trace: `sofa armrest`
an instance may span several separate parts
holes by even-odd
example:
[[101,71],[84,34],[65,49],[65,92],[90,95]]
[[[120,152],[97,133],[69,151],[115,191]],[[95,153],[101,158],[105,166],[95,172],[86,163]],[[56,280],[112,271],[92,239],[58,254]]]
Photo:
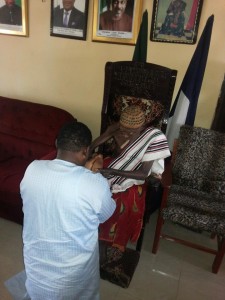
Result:
[[42,157],[41,156],[41,160],[51,160],[55,159],[57,155],[57,151],[55,150],[51,151],[51,152],[47,154]]

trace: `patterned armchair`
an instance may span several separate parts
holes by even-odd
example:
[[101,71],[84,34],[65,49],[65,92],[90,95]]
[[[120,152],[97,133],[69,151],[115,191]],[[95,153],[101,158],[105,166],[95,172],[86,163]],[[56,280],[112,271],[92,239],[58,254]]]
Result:
[[[223,258],[225,250],[225,134],[210,130],[197,127],[182,126],[180,132],[176,154],[172,168],[172,181],[168,176],[164,183],[164,189],[162,202],[156,227],[155,237],[152,252],[156,253],[158,248],[160,237],[167,239],[201,250],[214,254],[215,257],[212,268],[213,273],[217,273]],[[218,250],[214,250],[163,234],[162,229],[163,224],[167,219],[173,222],[184,226],[200,233],[205,231],[209,233],[214,237],[217,236],[218,242]]]

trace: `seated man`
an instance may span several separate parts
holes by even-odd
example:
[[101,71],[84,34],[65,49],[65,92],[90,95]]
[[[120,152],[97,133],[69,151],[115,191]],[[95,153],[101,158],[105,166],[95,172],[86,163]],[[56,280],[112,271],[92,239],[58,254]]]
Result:
[[165,19],[160,30],[160,33],[169,35],[172,34],[181,38],[184,34],[185,12],[186,5],[187,5],[185,1],[179,0],[172,0],[167,10]]
[[[120,121],[108,127],[106,131],[91,143],[90,153],[100,145],[111,139],[115,140],[115,147],[113,156],[104,158],[103,168],[98,169],[102,175],[107,178],[115,201],[117,205],[115,212],[105,223],[100,225],[99,235],[99,239],[107,242],[111,245],[124,251],[129,240],[132,242],[136,242],[139,236],[142,225],[142,221],[145,207],[145,200],[146,188],[145,179],[152,173],[160,177],[164,169],[163,159],[170,156],[170,152],[165,135],[158,129],[151,127],[145,128],[145,115],[139,106],[132,106],[126,108],[121,114]],[[91,163],[101,161],[101,156],[95,156],[89,163],[89,168]]]

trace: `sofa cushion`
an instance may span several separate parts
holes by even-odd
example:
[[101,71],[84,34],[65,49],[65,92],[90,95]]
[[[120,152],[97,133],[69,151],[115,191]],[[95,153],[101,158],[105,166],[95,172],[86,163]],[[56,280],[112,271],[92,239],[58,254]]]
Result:
[[72,115],[65,111],[59,108],[48,105],[46,105],[19,100],[0,97],[0,131],[3,133],[12,135],[17,137],[26,139],[35,142],[39,142],[43,143],[47,145],[51,145],[55,143],[56,134],[61,126],[65,121],[72,120],[74,119]]
[[19,186],[28,164],[29,164],[29,161],[18,158],[12,158],[0,163],[0,204],[1,202],[0,217],[2,217],[14,221],[21,224],[23,219],[22,206],[22,201],[20,195],[20,191]]
[[48,145],[41,143],[34,142],[31,140],[27,140],[22,138],[18,138],[15,136],[3,134],[0,131],[0,162],[4,162],[6,160],[14,158],[22,159],[26,159],[30,162],[35,159],[41,158],[44,155],[52,151],[55,146],[54,145]]
[[[24,159],[18,158],[12,158],[0,163],[0,177],[1,181],[0,186],[0,190],[4,191],[15,192],[20,192],[19,187],[20,182],[27,167],[30,162],[30,161]],[[2,198],[1,201],[3,200]]]

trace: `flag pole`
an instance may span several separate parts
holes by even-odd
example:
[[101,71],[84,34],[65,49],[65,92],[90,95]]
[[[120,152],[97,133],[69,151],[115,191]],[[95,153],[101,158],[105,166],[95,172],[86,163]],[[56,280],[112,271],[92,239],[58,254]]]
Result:
[[144,13],[143,12],[142,20],[138,36],[134,51],[133,57],[132,61],[146,62],[147,58],[147,52],[148,34],[148,12],[146,9]]

